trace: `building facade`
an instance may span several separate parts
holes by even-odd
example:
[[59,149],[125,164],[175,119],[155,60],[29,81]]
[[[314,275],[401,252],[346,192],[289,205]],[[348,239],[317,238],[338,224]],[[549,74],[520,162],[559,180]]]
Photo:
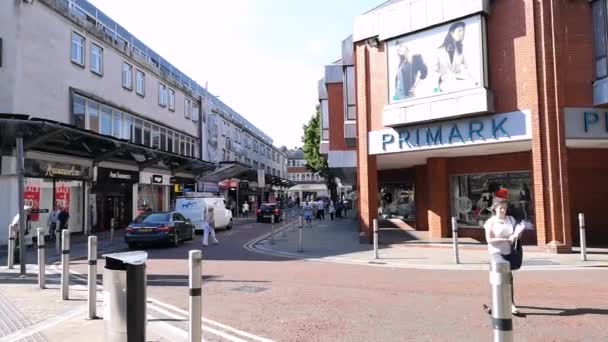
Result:
[[400,218],[414,229],[428,231],[430,240],[451,237],[451,217],[456,217],[460,235],[484,241],[483,223],[491,216],[490,206],[497,190],[507,189],[510,215],[533,222],[533,229],[524,231],[524,240],[553,252],[570,251],[578,242],[578,213],[585,213],[588,245],[598,245],[608,243],[608,233],[600,199],[607,196],[608,117],[604,109],[608,103],[606,55],[606,1],[487,1],[417,1],[388,1],[377,8],[356,18],[353,32],[357,114],[359,209],[362,233],[371,240],[371,222],[380,214]]
[[319,196],[327,196],[329,195],[326,183],[326,179],[317,173],[310,171],[306,166],[307,163],[304,156],[304,152],[300,149],[296,149],[287,151],[287,179],[296,183],[293,187],[289,188],[288,192],[288,196],[292,197],[294,201],[302,203],[306,201],[310,201],[314,200]]

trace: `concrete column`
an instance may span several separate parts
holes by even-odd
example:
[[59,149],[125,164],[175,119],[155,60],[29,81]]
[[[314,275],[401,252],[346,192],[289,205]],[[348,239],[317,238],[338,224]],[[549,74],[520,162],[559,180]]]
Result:
[[85,181],[84,184],[84,198],[83,200],[84,204],[83,223],[85,234],[85,235],[89,235],[91,231],[90,217],[90,208],[89,210],[90,205],[89,201],[91,186],[89,181]]
[[137,216],[138,204],[138,183],[136,183],[132,185],[132,218],[134,218]]
[[428,200],[429,196],[428,192],[427,169],[427,165],[420,165],[415,167],[415,192],[414,196],[415,200],[416,216],[416,230],[429,230],[428,221]]
[[443,158],[431,158],[427,160],[427,177],[428,201],[428,216],[429,238],[432,240],[448,237],[450,212],[449,197],[449,182],[447,168],[447,159]]
[[163,204],[164,210],[170,210],[170,195],[171,187],[169,186],[163,186]]

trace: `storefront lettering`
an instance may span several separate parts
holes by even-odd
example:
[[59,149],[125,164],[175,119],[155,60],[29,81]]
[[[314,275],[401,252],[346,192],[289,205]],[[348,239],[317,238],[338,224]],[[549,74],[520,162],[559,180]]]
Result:
[[74,166],[71,167],[71,169],[54,168],[51,164],[48,164],[48,165],[45,172],[45,176],[49,177],[60,176],[77,177],[81,175],[81,174],[80,170],[76,170]]
[[452,127],[449,138],[448,140],[450,144],[452,144],[452,140],[457,137],[458,138],[464,143],[464,140],[457,125],[455,123]]
[[131,180],[131,175],[127,174],[123,174],[119,172],[113,172],[111,171],[109,175],[110,178],[119,179]]
[[[483,122],[482,122],[478,120],[474,120],[469,122],[469,137],[471,141],[475,141],[474,136],[474,134],[477,134],[481,140],[485,140],[481,132],[483,130],[484,126]],[[477,124],[477,128],[473,127]]]
[[497,134],[498,130],[501,130],[503,132],[504,136],[506,136],[510,138],[510,136],[504,128],[503,126],[507,120],[508,118],[506,117],[504,118],[502,118],[498,124],[496,124],[496,120],[494,117],[492,120],[492,125],[493,135],[496,140],[498,138]]
[[439,124],[436,131],[434,136],[432,135],[431,128],[427,128],[426,133],[427,141],[427,145],[441,145],[443,144],[441,127]]
[[[583,118],[584,122],[584,133],[588,133],[592,125],[595,125],[599,123],[600,115],[599,117],[598,113],[592,112],[584,112]],[[607,133],[608,131],[608,112],[604,112],[604,123],[605,127],[604,128]]]

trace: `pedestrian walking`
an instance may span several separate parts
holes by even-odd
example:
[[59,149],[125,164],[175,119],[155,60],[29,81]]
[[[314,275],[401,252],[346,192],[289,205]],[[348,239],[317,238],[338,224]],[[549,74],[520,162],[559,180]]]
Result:
[[336,213],[336,218],[342,218],[342,213],[344,205],[343,205],[342,201],[337,201],[335,205]]
[[49,234],[49,239],[53,242],[56,238],[55,232],[59,227],[59,215],[61,212],[60,208],[56,205],[50,213],[49,216],[48,220]]
[[215,231],[214,208],[212,207],[208,207],[203,224],[204,226],[203,246],[208,246],[208,241],[209,235],[210,233],[214,244],[219,244],[219,242],[216,237]]
[[248,217],[249,209],[249,205],[247,201],[244,201],[242,207],[242,213],[244,218],[246,218]]
[[325,218],[325,204],[323,200],[321,199],[320,199],[317,204],[317,208],[318,212],[319,220],[324,220]]
[[335,213],[336,211],[335,206],[333,201],[331,201],[329,205],[329,208],[328,211],[332,222],[334,219]]
[[497,191],[493,201],[492,207],[493,215],[484,225],[486,240],[488,244],[488,250],[491,257],[499,253],[504,259],[509,261],[511,266],[510,279],[512,291],[511,295],[512,303],[512,314],[517,315],[520,313],[514,301],[513,271],[521,268],[522,258],[522,253],[520,237],[523,230],[529,223],[523,221],[517,226],[516,221],[512,216],[507,215],[508,201],[508,193],[505,188]]
[[29,234],[30,214],[32,207],[25,205],[24,208],[24,213],[26,216],[26,223],[25,236],[23,237],[19,236],[20,230],[20,214],[18,213],[15,215],[9,227],[9,234],[15,237],[14,253],[14,257],[13,259],[15,263],[20,263],[20,254],[19,250],[24,247],[26,238]]
[[310,227],[312,226],[313,210],[313,206],[311,206],[309,202],[306,202],[303,207],[303,218],[309,226]]
[[62,230],[67,229],[67,227],[68,221],[70,216],[69,215],[68,209],[66,207],[62,207],[64,208],[61,208],[59,215],[58,213],[59,229]]

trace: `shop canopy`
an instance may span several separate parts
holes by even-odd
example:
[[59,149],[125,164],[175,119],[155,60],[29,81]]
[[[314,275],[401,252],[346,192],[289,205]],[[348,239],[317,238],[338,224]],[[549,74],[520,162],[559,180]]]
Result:
[[140,170],[150,167],[170,170],[174,174],[181,172],[192,173],[196,175],[204,174],[215,170],[219,165],[212,163],[160,150],[147,146],[135,144],[127,140],[120,139],[58,122],[44,119],[30,118],[26,115],[0,114],[0,154],[5,155],[11,155],[16,145],[16,137],[23,136],[24,152],[32,150],[92,160],[95,165],[103,161],[110,161],[137,165]]
[[[258,175],[257,170],[254,169],[245,164],[234,161],[222,161],[218,169],[203,176],[204,181],[219,182],[229,179],[238,179],[242,181],[257,182],[258,180]],[[295,182],[277,176],[266,174],[265,177],[265,182],[270,185],[280,187],[290,188],[296,184]]]

